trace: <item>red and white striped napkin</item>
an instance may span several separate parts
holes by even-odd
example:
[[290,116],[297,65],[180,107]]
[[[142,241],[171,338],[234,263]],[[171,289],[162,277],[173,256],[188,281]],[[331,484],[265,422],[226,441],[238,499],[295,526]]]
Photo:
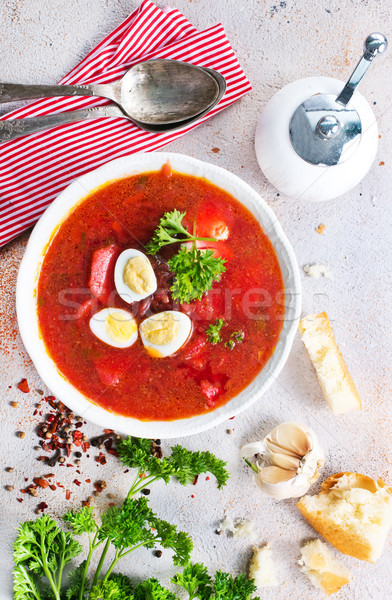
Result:
[[[61,80],[60,84],[95,83],[108,83],[120,79],[127,69],[140,61],[155,58],[177,59],[217,70],[226,78],[227,90],[223,98],[213,110],[193,124],[171,133],[150,133],[142,130],[127,120],[119,118],[107,118],[69,124],[0,144],[0,247],[32,225],[40,216],[57,195],[75,178],[113,159],[136,152],[155,150],[183,135],[234,102],[250,90],[251,86],[238,61],[221,24],[200,32],[176,9],[168,8],[160,9],[149,0],[143,0],[141,6],[110,34],[77,66]],[[37,101],[1,117],[1,119],[29,117],[107,104],[107,100],[85,97],[62,97]]]

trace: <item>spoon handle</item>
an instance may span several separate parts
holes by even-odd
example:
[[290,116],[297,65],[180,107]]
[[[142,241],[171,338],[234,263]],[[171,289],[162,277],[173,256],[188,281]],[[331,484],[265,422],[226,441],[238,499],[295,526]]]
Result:
[[116,94],[115,85],[109,84],[79,85],[31,85],[7,83],[0,83],[0,103],[42,98],[68,96],[95,96],[104,97],[116,101]]
[[106,117],[118,117],[127,118],[124,114],[117,106],[111,105],[80,110],[24,119],[0,120],[0,143],[8,141],[26,135],[64,124],[90,119]]

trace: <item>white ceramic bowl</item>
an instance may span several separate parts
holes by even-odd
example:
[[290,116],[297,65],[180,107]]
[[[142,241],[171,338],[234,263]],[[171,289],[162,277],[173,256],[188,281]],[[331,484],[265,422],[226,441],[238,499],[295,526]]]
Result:
[[[299,271],[294,253],[274,213],[256,192],[240,178],[221,168],[184,155],[165,152],[136,154],[115,160],[77,179],[62,192],[41,217],[31,235],[19,270],[16,297],[18,322],[23,342],[41,377],[53,394],[79,415],[103,427],[140,437],[155,438],[175,438],[197,433],[209,429],[244,410],[261,397],[274,381],[287,360],[299,320],[301,305],[301,291]],[[46,247],[54,231],[73,209],[92,191],[105,183],[143,172],[158,170],[168,159],[175,171],[206,178],[232,195],[252,212],[273,244],[278,257],[283,276],[286,293],[285,312],[283,327],[278,343],[270,360],[254,380],[239,394],[224,405],[208,413],[193,417],[174,421],[144,421],[111,413],[92,402],[65,379],[47,352],[38,327],[36,297],[36,290],[39,273]]]

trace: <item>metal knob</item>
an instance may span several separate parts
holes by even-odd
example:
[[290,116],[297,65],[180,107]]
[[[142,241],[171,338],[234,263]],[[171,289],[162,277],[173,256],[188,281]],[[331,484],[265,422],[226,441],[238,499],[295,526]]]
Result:
[[382,54],[387,48],[388,44],[386,37],[380,33],[372,33],[366,38],[364,46],[364,53],[353,72],[350,78],[336,100],[337,103],[346,106],[350,100],[358,85],[368,69],[372,61],[378,54]]
[[329,139],[335,136],[339,131],[341,127],[341,124],[337,117],[333,115],[326,115],[319,120],[316,127],[316,130],[319,135],[324,138]]

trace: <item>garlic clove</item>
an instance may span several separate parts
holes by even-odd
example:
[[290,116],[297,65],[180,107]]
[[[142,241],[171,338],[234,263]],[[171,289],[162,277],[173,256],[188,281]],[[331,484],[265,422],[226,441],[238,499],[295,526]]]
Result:
[[247,458],[253,456],[257,457],[256,465],[252,465],[247,461],[255,472],[255,480],[258,486],[267,494],[277,499],[282,499],[301,496],[307,492],[309,488],[319,477],[319,469],[324,463],[324,454],[313,431],[299,423],[288,422],[277,426],[262,440],[248,444],[242,448],[242,455]]
[[297,476],[296,470],[289,470],[281,468],[277,466],[267,466],[259,469],[258,477],[264,482],[274,484],[281,482],[287,481]]
[[277,426],[275,429],[270,432],[266,439],[267,447],[269,443],[271,443],[293,453],[294,454],[302,457],[312,449],[312,439],[308,432],[301,426],[295,423],[288,422]]
[[300,466],[301,459],[296,456],[291,456],[284,454],[276,452],[270,452],[270,461],[275,465],[284,469],[297,471]]

